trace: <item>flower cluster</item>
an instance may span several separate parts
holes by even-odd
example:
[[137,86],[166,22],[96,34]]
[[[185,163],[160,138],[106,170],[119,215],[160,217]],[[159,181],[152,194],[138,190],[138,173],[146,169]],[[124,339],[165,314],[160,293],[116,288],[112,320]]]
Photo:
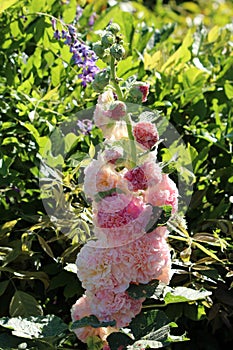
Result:
[[58,40],[65,39],[64,44],[68,45],[72,54],[72,59],[75,65],[76,65],[83,70],[78,76],[82,81],[82,87],[86,87],[88,83],[93,82],[95,75],[99,72],[99,68],[95,65],[98,58],[93,50],[91,50],[89,46],[82,42],[78,37],[76,27],[73,25],[68,25],[67,30],[63,29],[60,32],[56,27],[56,22],[53,18],[52,24],[54,31],[54,38]]
[[[128,295],[127,290],[131,284],[146,284],[155,279],[168,284],[171,277],[171,263],[169,246],[166,241],[167,233],[166,223],[162,224],[157,224],[160,215],[153,215],[156,207],[160,214],[165,206],[170,206],[173,214],[177,211],[178,201],[178,191],[176,185],[168,176],[162,172],[162,168],[157,161],[156,147],[159,137],[156,127],[150,122],[133,122],[127,110],[127,106],[124,102],[117,100],[112,90],[108,90],[99,96],[94,115],[95,124],[101,128],[105,138],[104,147],[86,168],[84,174],[84,193],[92,202],[94,231],[96,240],[90,241],[82,247],[77,257],[76,263],[78,276],[87,292],[73,305],[71,313],[73,322],[86,316],[95,315],[100,322],[115,321],[115,326],[102,327],[96,328],[87,326],[74,330],[80,341],[87,342],[90,336],[98,336],[103,342],[103,347],[108,349],[107,336],[122,327],[128,326],[131,321],[141,310],[144,298],[134,299]],[[145,101],[145,96],[141,95],[141,100]],[[138,91],[144,92],[144,88]]]

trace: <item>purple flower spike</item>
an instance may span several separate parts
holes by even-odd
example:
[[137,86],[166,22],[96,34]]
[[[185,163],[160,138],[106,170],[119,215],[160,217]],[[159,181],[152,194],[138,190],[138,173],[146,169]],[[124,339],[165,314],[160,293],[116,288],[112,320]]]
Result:
[[54,34],[54,38],[58,40],[61,38],[60,32],[57,30],[55,30]]

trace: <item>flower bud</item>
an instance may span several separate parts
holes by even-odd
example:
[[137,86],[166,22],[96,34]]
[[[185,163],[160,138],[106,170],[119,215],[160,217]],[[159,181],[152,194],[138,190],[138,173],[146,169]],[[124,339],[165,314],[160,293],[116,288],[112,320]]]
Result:
[[133,84],[129,91],[129,98],[130,102],[139,103],[147,101],[147,97],[149,92],[149,84],[148,84],[144,82],[137,82]]
[[107,30],[113,33],[113,34],[117,34],[120,30],[120,26],[116,23],[111,23],[107,28]]
[[105,52],[105,51],[100,41],[96,42],[93,46],[93,50],[99,58],[102,58],[104,56]]
[[108,85],[109,81],[110,78],[109,73],[107,70],[103,70],[99,72],[95,75],[95,76],[94,80],[92,84],[93,87],[96,92],[102,92],[105,86]]
[[125,50],[123,46],[118,44],[113,44],[115,45],[112,45],[110,49],[110,53],[115,59],[119,61],[120,60],[124,57],[125,53]]
[[115,39],[114,35],[110,32],[106,32],[103,37],[102,36],[101,42],[104,48],[108,48],[109,47],[114,43]]

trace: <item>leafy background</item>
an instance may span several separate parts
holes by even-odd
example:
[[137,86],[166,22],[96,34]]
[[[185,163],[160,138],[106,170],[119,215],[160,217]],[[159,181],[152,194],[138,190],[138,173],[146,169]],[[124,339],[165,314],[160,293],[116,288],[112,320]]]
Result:
[[[132,75],[150,83],[150,93],[146,106],[159,112],[172,123],[184,140],[191,155],[195,178],[193,196],[186,215],[187,230],[181,225],[174,226],[169,237],[173,261],[174,274],[169,289],[158,293],[152,288],[144,305],[143,313],[133,321],[131,328],[137,340],[132,346],[124,333],[120,336],[120,345],[127,344],[134,349],[140,349],[139,343],[154,348],[163,346],[169,349],[206,349],[217,350],[230,347],[233,341],[232,248],[232,217],[233,175],[232,152],[233,129],[232,125],[233,73],[233,6],[231,1],[131,1],[77,1],[34,0],[28,1],[2,0],[0,6],[0,137],[1,141],[0,154],[0,298],[0,349],[86,349],[69,330],[71,306],[83,292],[81,285],[76,276],[74,265],[76,255],[83,243],[83,235],[89,234],[90,210],[84,199],[77,180],[82,166],[94,155],[93,146],[102,141],[101,131],[94,127],[86,136],[77,129],[63,138],[56,134],[59,125],[64,125],[79,116],[81,111],[94,106],[98,97],[90,85],[84,90],[78,77],[79,69],[71,63],[71,55],[66,45],[54,39],[50,16],[63,19],[66,24],[74,22],[78,3],[85,9],[77,25],[84,39],[90,42],[97,39],[96,31],[105,27],[111,19],[119,24],[125,41],[126,59],[119,63],[118,76],[125,79]],[[61,166],[63,173],[63,184],[57,181],[51,193],[41,191],[39,184],[40,163],[45,156],[50,167]],[[51,221],[43,205],[42,198],[54,198],[59,205],[55,213],[63,213],[68,202],[75,215],[70,220],[59,222],[58,217]],[[164,162],[172,158],[174,150],[171,146],[170,150],[160,149],[160,157]],[[94,27],[90,28],[87,22],[94,11],[96,15]],[[180,169],[178,164],[170,164],[174,179]],[[113,334],[109,341],[113,349],[117,349],[117,342]],[[145,325],[141,333],[137,333],[138,325]],[[51,133],[54,138],[54,145],[50,141]],[[97,343],[91,348],[101,349]],[[187,176],[187,183],[194,180]]]

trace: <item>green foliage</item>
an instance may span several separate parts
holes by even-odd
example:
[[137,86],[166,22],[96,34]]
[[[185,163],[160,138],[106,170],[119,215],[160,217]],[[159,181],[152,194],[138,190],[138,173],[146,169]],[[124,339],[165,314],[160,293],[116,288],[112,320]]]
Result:
[[[128,349],[167,347],[169,349],[222,349],[232,343],[232,260],[233,237],[232,222],[232,184],[233,180],[232,145],[233,138],[232,115],[233,82],[232,23],[233,8],[231,1],[209,2],[202,0],[191,2],[143,2],[119,2],[113,7],[104,0],[96,2],[83,0],[81,4],[85,9],[77,25],[81,36],[90,43],[99,40],[98,30],[103,30],[111,19],[120,25],[126,58],[118,63],[117,75],[124,80],[134,75],[140,80],[150,82],[150,92],[146,106],[157,111],[160,118],[173,124],[187,146],[171,143],[168,149],[158,148],[159,158],[175,179],[181,173],[185,184],[193,184],[193,194],[186,216],[188,230],[182,221],[171,222],[169,241],[172,253],[174,274],[169,288],[158,287],[155,281],[148,285],[130,286],[128,293],[134,298],[147,297],[143,305],[144,312],[131,321],[130,334],[120,332],[111,334],[108,338],[112,350],[128,345]],[[80,71],[71,61],[71,54],[66,45],[54,39],[50,17],[63,18],[66,24],[72,23],[76,12],[76,1],[62,2],[52,0],[4,1],[0,5],[0,213],[0,294],[1,298],[0,317],[0,349],[86,349],[69,330],[71,304],[84,292],[72,265],[81,246],[91,234],[91,213],[78,180],[84,168],[95,155],[95,146],[102,142],[101,133],[96,127],[86,134],[77,131],[77,119],[91,119],[97,95],[91,87],[84,89],[78,76]],[[94,11],[98,14],[92,31],[88,26],[88,19]],[[48,173],[49,183],[38,181],[43,169]],[[101,349],[97,339],[89,339],[89,348]],[[52,222],[42,202],[48,203],[54,215]],[[195,177],[182,166],[191,162]],[[183,162],[174,162],[178,148]],[[46,164],[41,169],[42,159]],[[190,342],[179,342],[188,338]],[[162,133],[164,124],[160,123]],[[105,65],[98,61],[100,67]]]

